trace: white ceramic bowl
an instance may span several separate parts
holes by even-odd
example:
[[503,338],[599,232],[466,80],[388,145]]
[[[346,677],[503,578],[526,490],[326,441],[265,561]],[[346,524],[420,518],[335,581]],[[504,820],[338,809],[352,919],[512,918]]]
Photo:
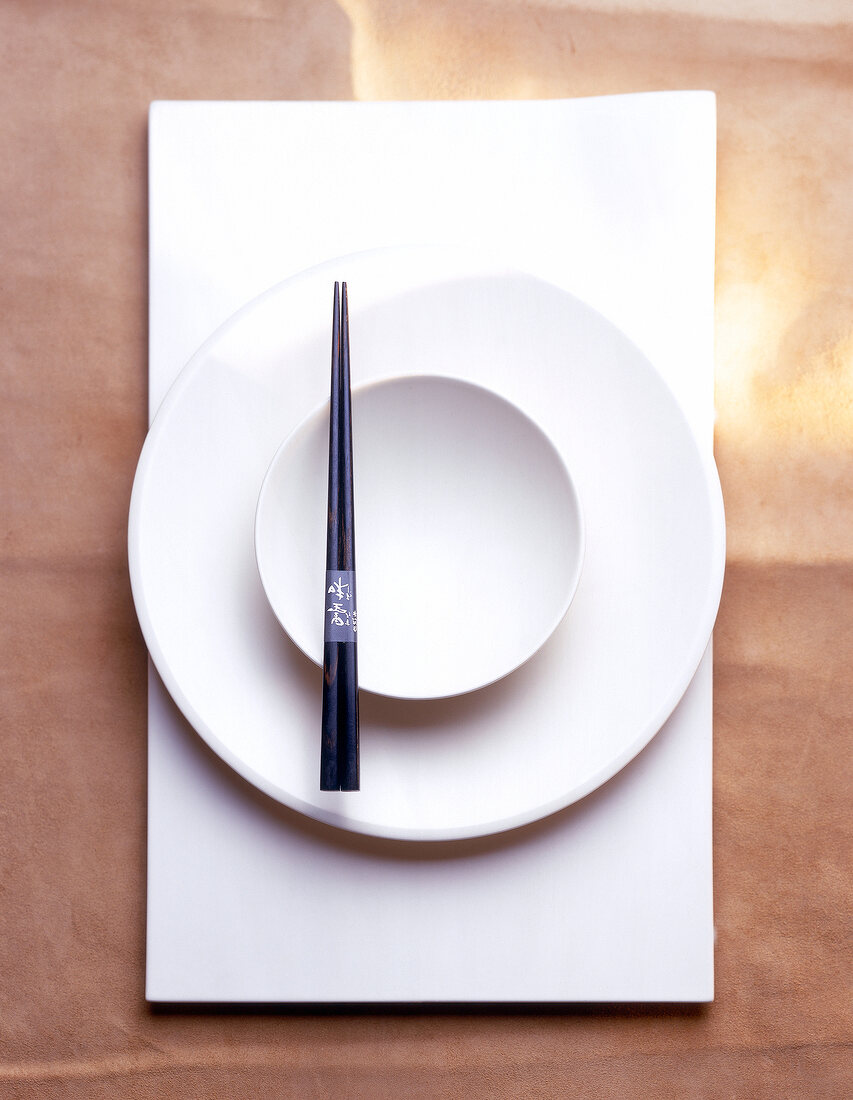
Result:
[[[581,510],[573,481],[559,453],[542,430],[516,406],[485,387],[445,376],[408,376],[381,381],[353,390],[353,416],[359,679],[361,688],[388,696],[424,699],[457,695],[488,685],[518,668],[542,646],[565,616],[580,577],[584,542]],[[294,643],[318,664],[322,664],[325,581],[325,531],[329,424],[327,403],[293,431],[275,454],[260,491],[255,526],[256,557],[264,589],[278,619]]]

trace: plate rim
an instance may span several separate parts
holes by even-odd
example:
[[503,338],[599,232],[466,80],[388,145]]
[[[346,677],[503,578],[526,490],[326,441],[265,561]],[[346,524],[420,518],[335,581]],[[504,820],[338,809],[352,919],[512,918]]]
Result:
[[[442,842],[498,835],[547,818],[582,800],[624,769],[647,746],[667,722],[690,685],[709,646],[721,598],[726,564],[726,537],[724,504],[719,475],[711,448],[702,448],[677,396],[650,359],[618,325],[576,293],[515,263],[509,264],[495,253],[477,252],[443,245],[412,245],[368,250],[326,260],[277,282],[244,303],[212,331],[180,369],[150,421],[135,472],[129,502],[127,548],[132,597],[150,659],[166,689],[196,734],[237,774],[273,800],[314,820],[349,833],[404,842]],[[316,805],[279,786],[237,754],[201,716],[181,686],[161,646],[145,596],[141,575],[141,503],[149,470],[154,460],[157,438],[184,388],[189,387],[196,363],[250,312],[288,287],[320,278],[345,264],[350,266],[416,256],[439,269],[442,279],[463,278],[512,276],[527,278],[566,294],[618,333],[656,377],[685,426],[703,476],[714,538],[710,548],[711,582],[682,666],[652,717],[622,750],[568,791],[528,809],[488,822],[448,827],[401,828],[349,817],[330,804],[328,808]]]

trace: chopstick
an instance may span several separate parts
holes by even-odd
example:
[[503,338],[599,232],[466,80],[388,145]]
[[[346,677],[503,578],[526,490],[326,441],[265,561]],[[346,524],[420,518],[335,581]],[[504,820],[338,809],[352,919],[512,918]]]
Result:
[[357,633],[350,364],[347,285],[334,286],[330,404],[329,461],[324,636],[324,653],[320,790],[359,790],[359,713],[357,661]]

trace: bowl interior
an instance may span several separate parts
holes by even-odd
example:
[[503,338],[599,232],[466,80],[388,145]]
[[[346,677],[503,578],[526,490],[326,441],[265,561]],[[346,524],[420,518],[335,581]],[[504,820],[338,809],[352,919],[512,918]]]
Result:
[[[359,666],[359,680],[363,689],[401,698],[435,698],[463,693],[490,684],[531,658],[563,619],[578,583],[584,550],[581,511],[573,482],[559,453],[541,429],[513,404],[488,389],[449,377],[417,376],[380,381],[352,391]],[[286,439],[272,461],[259,495],[255,536],[259,572],[271,606],[290,638],[317,663],[322,664],[328,443],[328,404],[313,414]]]

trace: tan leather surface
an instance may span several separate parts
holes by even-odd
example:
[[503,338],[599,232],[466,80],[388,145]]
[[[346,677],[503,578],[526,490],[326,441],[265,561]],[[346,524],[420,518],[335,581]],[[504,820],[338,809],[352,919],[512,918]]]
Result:
[[[853,630],[853,12],[847,0],[730,3],[641,0],[573,5],[551,0],[191,0],[6,0],[0,7],[0,491],[2,526],[0,557],[0,1097],[745,1097],[848,1097],[851,1093],[851,761]],[[152,98],[328,98],[581,95],[681,87],[712,88],[719,96],[719,208],[717,285],[718,459],[728,511],[729,565],[715,641],[715,812],[717,1000],[710,1008],[459,1014],[153,1013],[143,1003],[144,946],[146,662],[126,579],[125,528],[130,485],[146,425],[146,110]]]

